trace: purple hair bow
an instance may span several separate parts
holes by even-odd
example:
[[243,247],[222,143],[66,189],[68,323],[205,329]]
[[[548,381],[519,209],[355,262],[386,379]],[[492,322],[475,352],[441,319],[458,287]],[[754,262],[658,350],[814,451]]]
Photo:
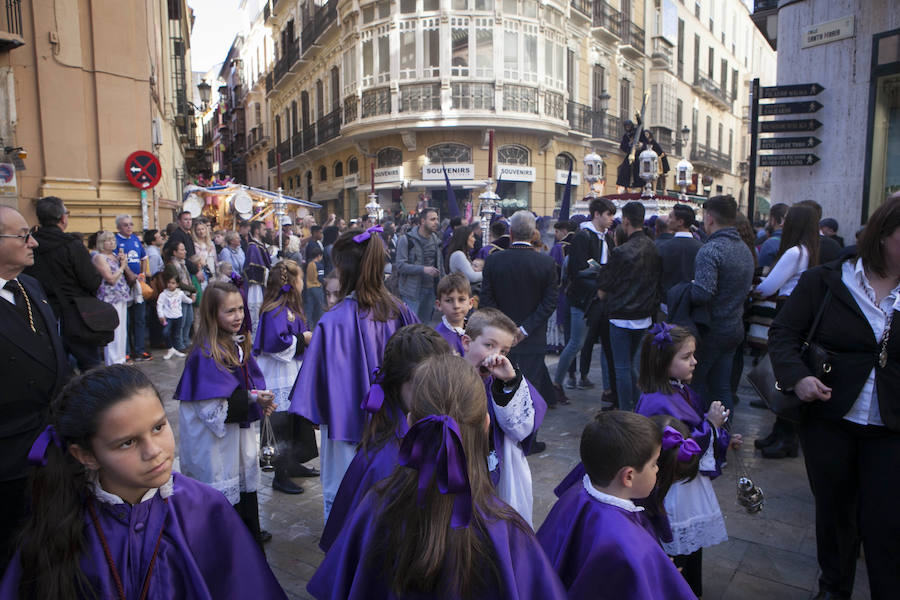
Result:
[[371,414],[377,413],[383,405],[385,397],[383,386],[384,380],[384,375],[380,367],[373,370],[370,379],[370,387],[362,403],[360,408]]
[[280,287],[279,294],[283,294],[288,293],[293,289],[291,285],[290,284],[286,284]]
[[404,437],[399,456],[399,463],[419,471],[417,501],[419,507],[424,506],[426,493],[434,477],[437,481],[438,489],[441,494],[456,494],[451,515],[451,527],[456,529],[468,526],[472,516],[472,499],[465,455],[458,426],[452,417],[445,415],[431,415],[416,422]]
[[370,238],[373,233],[382,233],[384,230],[381,225],[376,225],[369,228],[363,232],[353,237],[353,241],[356,243],[361,243],[366,241]]
[[700,454],[702,450],[695,440],[691,438],[685,438],[675,429],[670,426],[665,426],[662,437],[662,450],[668,450],[676,446],[679,446],[677,457],[678,462],[687,462],[695,455]]
[[229,275],[230,281],[231,279],[232,284],[239,288],[241,288],[243,284],[243,278],[237,273],[233,272]]
[[46,454],[47,449],[51,443],[55,444],[60,450],[64,449],[63,442],[56,431],[53,425],[48,425],[36,439],[31,448],[27,456],[27,460],[32,464],[45,467],[47,463]]
[[660,322],[653,325],[649,332],[654,336],[652,342],[652,343],[659,348],[663,348],[673,343],[670,332],[675,326],[664,322]]

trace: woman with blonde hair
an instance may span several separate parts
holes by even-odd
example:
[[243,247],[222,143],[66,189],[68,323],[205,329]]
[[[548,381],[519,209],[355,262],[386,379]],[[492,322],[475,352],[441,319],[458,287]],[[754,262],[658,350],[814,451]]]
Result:
[[127,304],[132,298],[132,291],[125,278],[124,272],[127,267],[127,257],[123,251],[116,252],[117,243],[114,232],[104,231],[98,234],[97,239],[98,253],[93,256],[92,262],[102,276],[102,283],[97,292],[98,299],[112,305],[115,309],[119,318],[119,324],[114,333],[114,340],[104,347],[104,357],[106,365],[127,363]]
[[194,243],[195,251],[195,255],[198,266],[203,273],[203,277],[199,278],[202,286],[205,289],[211,279],[215,276],[216,272],[217,253],[215,245],[211,236],[208,222],[203,219],[199,219],[193,222],[192,231],[192,236]]

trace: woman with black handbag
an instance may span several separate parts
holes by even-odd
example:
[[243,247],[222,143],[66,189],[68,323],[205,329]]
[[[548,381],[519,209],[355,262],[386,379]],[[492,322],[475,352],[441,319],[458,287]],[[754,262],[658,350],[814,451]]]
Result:
[[[817,556],[821,573],[817,598],[847,598],[851,597],[860,542],[864,547],[872,599],[896,597],[900,584],[900,511],[895,510],[900,486],[900,355],[900,319],[893,318],[900,307],[900,195],[894,195],[871,216],[858,246],[858,256],[816,267],[805,272],[770,328],[769,347],[774,374],[782,389],[792,391],[804,403],[798,431],[816,507]],[[804,342],[825,296],[830,296],[812,342],[828,352],[827,367],[820,378],[813,375]]]
[[[818,213],[810,206],[798,204],[790,208],[785,218],[780,244],[775,263],[766,276],[754,290],[753,295],[759,298],[766,298],[777,295],[775,314],[777,314],[795,288],[800,277],[808,268],[817,265],[819,261],[819,240]],[[757,449],[761,449],[764,458],[777,459],[788,457],[796,457],[798,453],[798,442],[794,424],[786,418],[778,416],[770,434],[764,438],[755,440],[754,445]]]

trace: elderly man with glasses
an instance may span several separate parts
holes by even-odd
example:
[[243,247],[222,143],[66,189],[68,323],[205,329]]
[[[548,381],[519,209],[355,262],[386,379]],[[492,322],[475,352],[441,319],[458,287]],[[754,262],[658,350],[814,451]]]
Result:
[[34,263],[38,243],[21,214],[8,206],[0,206],[0,379],[3,383],[3,393],[0,397],[0,412],[3,416],[0,426],[0,570],[4,569],[14,549],[15,534],[27,514],[26,495],[28,468],[26,457],[33,442],[46,423],[51,399],[57,394],[70,375],[65,352],[56,328],[56,320],[40,283],[22,272]]
[[140,281],[145,281],[149,270],[149,259],[140,238],[134,232],[134,223],[131,215],[123,214],[116,218],[117,232],[115,236],[117,248],[117,252],[123,252],[127,258],[125,274],[126,279],[133,290],[133,301],[128,304],[127,313],[128,328],[127,342],[128,356],[136,362],[152,360],[152,356],[145,350],[146,328],[146,308],[141,291]]

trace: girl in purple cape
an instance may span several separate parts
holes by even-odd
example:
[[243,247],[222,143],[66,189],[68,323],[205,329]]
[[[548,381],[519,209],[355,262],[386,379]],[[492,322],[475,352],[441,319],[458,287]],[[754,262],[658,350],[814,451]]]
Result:
[[565,599],[563,588],[526,521],[497,497],[487,469],[489,419],[484,399],[483,384],[477,372],[458,356],[444,354],[426,358],[416,369],[408,390],[410,405],[408,420],[411,426],[399,450],[399,464],[391,476],[370,490],[349,520],[308,585],[306,590],[316,599],[398,598]]
[[381,364],[385,346],[393,333],[405,325],[419,321],[404,303],[389,293],[384,284],[385,248],[380,236],[381,226],[374,226],[365,231],[351,230],[340,236],[332,248],[332,261],[339,274],[341,301],[323,315],[316,327],[291,395],[290,411],[320,425],[320,451],[324,514],[326,522],[335,495],[346,470],[356,454],[356,445],[361,441],[366,418],[360,403],[369,390],[371,372]]
[[28,459],[41,467],[34,471],[31,482],[31,517],[21,535],[17,554],[0,583],[0,598],[50,598],[61,600],[92,598],[130,598],[211,600],[221,598],[287,598],[252,537],[221,492],[172,470],[176,444],[161,401],[149,378],[136,368],[119,365],[97,368],[71,381],[52,405],[50,424],[34,443]]
[[258,541],[263,544],[271,539],[271,534],[260,529],[257,491],[260,480],[259,455],[259,421],[263,412],[270,415],[274,408],[274,395],[265,388],[265,380],[251,352],[251,344],[246,332],[244,301],[237,288],[230,283],[214,282],[209,284],[202,297],[197,334],[174,395],[179,402],[179,441],[181,468],[186,474],[212,486],[221,492],[236,509]]
[[672,534],[672,541],[662,546],[673,559],[698,597],[702,595],[702,549],[728,540],[724,520],[710,480],[720,475],[728,447],[738,448],[742,442],[740,434],[731,435],[724,426],[730,412],[717,400],[705,412],[699,396],[687,385],[691,380],[697,362],[694,357],[696,343],[689,331],[684,328],[658,322],[643,339],[638,386],[643,393],[634,411],[645,416],[670,415],[691,428],[691,438],[700,451],[699,470],[701,476],[674,483],[665,497],[664,503]]
[[290,392],[301,366],[304,353],[312,335],[307,326],[302,299],[304,280],[302,269],[295,261],[286,259],[274,265],[269,274],[252,350],[268,387],[274,395],[275,411],[271,417],[271,424],[279,450],[275,462],[273,489],[290,494],[302,494],[303,488],[292,481],[290,477],[313,476],[319,473],[301,464],[318,455],[313,426],[309,421],[288,412],[290,404]]
[[404,401],[401,392],[408,396],[415,367],[428,356],[451,353],[452,349],[441,335],[426,325],[420,323],[402,327],[390,339],[385,349],[383,363],[373,375],[373,384],[362,404],[369,416],[358,451],[343,477],[319,543],[320,548],[327,552],[353,511],[372,486],[391,475],[398,462],[398,455],[402,439],[409,427],[406,418],[408,406]]

